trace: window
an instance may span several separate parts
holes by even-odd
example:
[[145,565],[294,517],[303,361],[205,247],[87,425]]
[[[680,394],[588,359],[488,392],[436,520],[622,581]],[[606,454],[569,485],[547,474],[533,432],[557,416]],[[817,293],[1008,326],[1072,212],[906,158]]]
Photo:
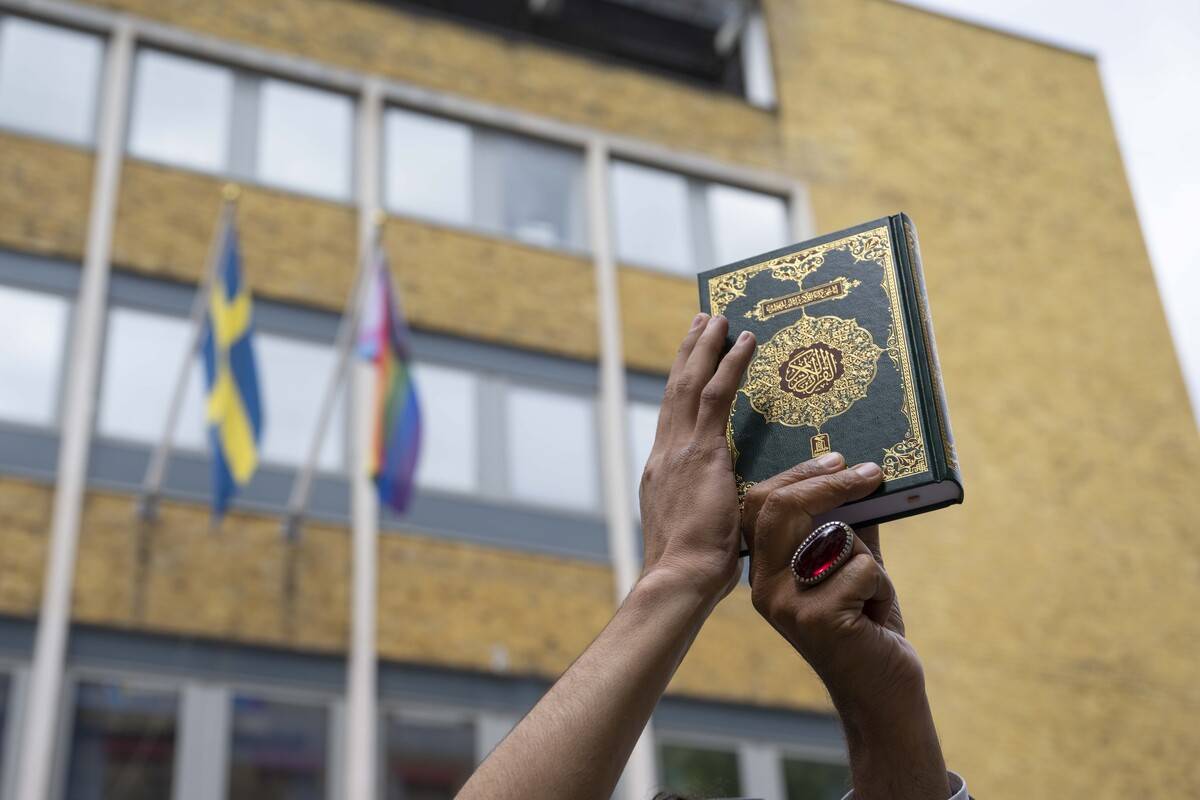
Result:
[[219,171],[226,165],[229,151],[228,140],[232,112],[233,72],[229,69],[161,52],[144,50],[137,53],[129,148],[132,155],[202,170]]
[[0,17],[0,124],[27,132],[84,144],[93,141],[101,59],[103,47],[99,38],[93,35],[15,17]]
[[788,225],[786,205],[780,197],[719,184],[709,184],[706,188],[708,202],[709,224],[713,239],[713,266],[729,263],[788,244]]
[[[292,465],[303,463],[315,432],[322,398],[333,373],[336,357],[333,347],[257,331],[254,339],[263,405],[264,423],[261,451],[263,461]],[[345,432],[344,393],[339,391],[318,459],[319,467],[331,470],[338,469],[344,464]]]
[[752,256],[787,244],[790,238],[786,202],[780,197],[731,186],[703,181],[660,169],[614,160],[610,175],[614,230],[617,258],[624,262],[658,268],[685,275]]
[[261,83],[260,97],[261,117],[258,128],[258,177],[265,182],[277,186],[324,196],[347,197],[350,191],[351,143],[353,132],[353,104],[347,96],[269,78]]
[[568,394],[522,387],[511,387],[507,395],[509,476],[511,494],[517,499],[562,507],[591,510],[598,507],[597,453],[593,404],[589,399]]
[[327,710],[323,707],[267,700],[239,694],[233,699],[232,734],[228,796],[230,800],[314,800],[325,797],[327,761]]
[[662,781],[671,791],[705,797],[733,797],[741,794],[741,784],[738,760],[736,751],[684,745],[660,744],[659,755]]
[[427,364],[416,364],[413,376],[418,393],[422,420],[422,445],[416,480],[420,487],[468,492],[478,488],[478,380],[471,373],[447,367]]
[[466,124],[397,109],[387,111],[385,122],[386,160],[385,168],[386,204],[395,211],[458,225],[468,225],[472,220],[472,131]]
[[476,218],[483,229],[505,234],[521,241],[542,246],[583,250],[586,246],[584,211],[583,163],[581,154],[570,149],[495,131],[480,129],[475,131],[476,153]]
[[613,221],[618,259],[679,272],[688,272],[696,260],[692,251],[688,189],[688,181],[684,176],[666,171],[625,162],[615,161],[612,166]]
[[82,800],[99,797],[109,800],[156,800],[171,796],[174,771],[178,698],[174,691],[139,689],[109,684],[82,682],[77,687],[74,721],[69,745],[70,749],[65,797],[69,800]]
[[[187,319],[120,307],[109,310],[103,375],[101,379],[97,431],[104,436],[155,445],[161,437],[177,374],[186,353],[191,333]],[[174,441],[175,446],[201,451],[206,445],[203,390],[204,380],[199,360],[193,357]]]
[[[203,450],[207,447],[203,372],[198,358],[185,353],[191,334],[189,322],[183,318],[118,307],[110,309],[97,427],[100,435],[152,445],[159,443],[178,371],[183,358],[192,359],[174,443],[182,449]],[[319,405],[335,363],[332,347],[258,331],[254,341],[264,406],[265,423],[260,453],[264,463],[295,465],[303,462],[316,427]],[[344,399],[339,393],[318,461],[318,467],[334,471],[344,465]]]
[[554,0],[408,0],[412,3],[433,8],[437,13],[455,15],[508,36],[527,37],[568,48],[572,55],[587,53],[649,71],[655,78],[667,77],[743,97],[752,104],[768,107],[774,106],[774,93],[764,93],[761,68],[770,69],[770,55],[758,3],[753,0],[572,0],[566,3]]
[[427,721],[393,716],[386,720],[385,797],[389,800],[452,800],[474,770],[476,762],[475,745],[475,727],[471,722],[452,723]]
[[639,491],[641,477],[654,442],[660,407],[656,404],[641,402],[631,402],[629,406],[628,418],[631,465],[631,476],[633,483],[632,501],[635,517],[640,517]]
[[128,150],[135,156],[210,172],[219,172],[281,188],[344,200],[350,196],[354,103],[344,95],[153,50],[138,52]]
[[569,148],[401,109],[389,109],[385,122],[385,201],[392,211],[455,225],[470,226],[540,246],[577,250],[587,248],[584,200],[584,171],[582,154]]
[[10,287],[0,286],[0,419],[41,426],[52,426],[56,420],[67,327],[69,305],[66,299],[56,295]]
[[746,100],[752,104],[764,108],[774,108],[777,102],[770,44],[766,24],[761,10],[755,8],[747,16],[741,38],[742,65]]
[[844,765],[814,762],[791,758],[783,758],[784,779],[786,790],[786,800],[840,800],[850,788],[850,776],[848,767]]

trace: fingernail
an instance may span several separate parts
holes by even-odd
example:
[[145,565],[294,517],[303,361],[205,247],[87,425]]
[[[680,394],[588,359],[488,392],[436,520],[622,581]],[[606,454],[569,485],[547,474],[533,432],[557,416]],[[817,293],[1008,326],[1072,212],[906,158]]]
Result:
[[745,343],[749,342],[753,340],[754,336],[750,331],[743,331],[738,338],[738,343]]
[[706,316],[704,313],[698,313],[694,318],[691,325],[691,330],[696,329],[702,322]]
[[831,452],[820,457],[816,461],[817,465],[823,468],[830,469],[841,467],[844,463],[844,457],[839,452]]
[[881,472],[880,468],[877,464],[870,462],[866,462],[858,465],[854,467],[854,471],[860,475],[867,478],[873,478],[878,476]]

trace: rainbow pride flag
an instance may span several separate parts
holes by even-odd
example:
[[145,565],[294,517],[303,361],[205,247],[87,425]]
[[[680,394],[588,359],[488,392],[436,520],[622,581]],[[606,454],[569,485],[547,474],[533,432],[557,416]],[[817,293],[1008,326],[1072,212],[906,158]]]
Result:
[[369,466],[381,503],[398,512],[404,512],[411,498],[421,442],[420,409],[411,370],[408,329],[395,296],[385,255],[377,244],[373,258],[369,285],[359,329],[358,350],[362,357],[373,362],[376,373],[376,419]]

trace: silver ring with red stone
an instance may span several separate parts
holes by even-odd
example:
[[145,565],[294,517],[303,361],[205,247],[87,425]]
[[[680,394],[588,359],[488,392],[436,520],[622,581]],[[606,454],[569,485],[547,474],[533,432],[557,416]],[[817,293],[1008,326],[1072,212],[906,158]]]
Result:
[[798,582],[804,586],[813,586],[820,583],[829,577],[848,560],[854,546],[854,532],[850,525],[840,521],[830,521],[819,526],[810,533],[795,551],[791,561],[791,568]]

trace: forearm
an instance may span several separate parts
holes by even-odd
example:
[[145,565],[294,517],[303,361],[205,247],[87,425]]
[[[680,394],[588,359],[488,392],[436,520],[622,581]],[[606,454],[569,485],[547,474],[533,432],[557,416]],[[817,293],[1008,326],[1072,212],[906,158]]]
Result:
[[846,734],[855,800],[945,800],[951,793],[946,768],[927,697],[922,685],[870,706],[853,700],[835,700]]
[[459,800],[563,798],[610,798],[624,765],[654,707],[716,601],[685,580],[661,572],[648,574],[637,584],[607,627],[500,745],[489,755],[458,796]]

